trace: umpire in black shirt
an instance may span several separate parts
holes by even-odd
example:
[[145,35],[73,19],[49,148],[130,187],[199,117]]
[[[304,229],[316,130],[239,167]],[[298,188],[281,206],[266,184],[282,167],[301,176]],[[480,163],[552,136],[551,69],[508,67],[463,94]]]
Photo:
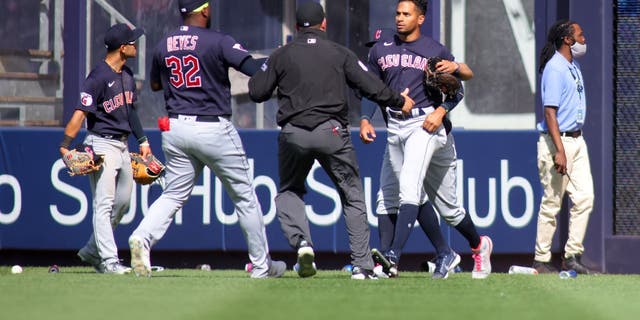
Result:
[[316,159],[337,187],[344,210],[344,216],[349,238],[353,268],[351,279],[375,279],[369,244],[369,233],[363,189],[355,152],[351,141],[348,120],[347,91],[349,87],[356,89],[365,97],[380,104],[398,107],[413,107],[413,101],[406,96],[407,90],[402,94],[392,91],[379,79],[367,71],[366,65],[359,61],[355,54],[346,48],[327,39],[326,32],[326,21],[323,9],[317,2],[306,2],[298,7],[296,14],[298,35],[292,42],[276,50],[258,72],[249,80],[249,94],[253,101],[260,102],[269,99],[276,87],[279,104],[277,119],[278,125],[282,128],[278,140],[279,150],[278,154],[280,182],[279,192],[275,200],[281,227],[291,246],[297,249],[298,256],[297,271],[301,277],[313,276],[316,272],[314,260],[313,244],[302,198],[306,192],[305,181]]

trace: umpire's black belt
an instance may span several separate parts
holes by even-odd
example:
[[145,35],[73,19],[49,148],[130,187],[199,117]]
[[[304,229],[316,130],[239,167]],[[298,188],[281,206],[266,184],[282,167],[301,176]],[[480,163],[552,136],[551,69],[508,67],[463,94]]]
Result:
[[387,109],[387,114],[392,118],[400,120],[405,120],[425,115],[432,112],[434,110],[433,107],[422,107],[420,108],[413,108],[410,112],[410,113],[406,115],[399,110],[395,110],[388,108]]
[[225,116],[209,115],[185,115],[169,113],[169,118],[178,119],[184,119],[195,118],[195,120],[193,121],[200,122],[220,122],[221,117],[225,118]]
[[128,134],[113,134],[97,133],[93,133],[93,132],[91,133],[106,139],[115,140],[119,141],[124,142],[128,140]]
[[[576,130],[578,131],[572,131],[560,132],[560,136],[566,137],[570,137],[575,138],[579,137],[582,135],[582,131],[580,130]],[[544,134],[550,134],[546,131],[541,132]]]

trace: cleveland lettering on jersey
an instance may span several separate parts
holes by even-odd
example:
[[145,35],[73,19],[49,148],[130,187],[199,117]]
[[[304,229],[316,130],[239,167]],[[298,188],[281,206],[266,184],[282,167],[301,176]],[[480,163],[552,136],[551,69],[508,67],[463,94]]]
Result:
[[[112,98],[104,101],[102,104],[105,111],[105,112],[110,113],[114,110],[115,110],[124,105],[125,105],[122,92]],[[125,92],[126,99],[126,103],[129,104],[133,103],[133,92],[129,91]]]
[[412,68],[420,70],[425,70],[428,60],[429,59],[424,57],[410,54],[388,54],[384,56],[379,58],[377,62],[383,72],[390,67],[396,67],[400,66],[404,68]]

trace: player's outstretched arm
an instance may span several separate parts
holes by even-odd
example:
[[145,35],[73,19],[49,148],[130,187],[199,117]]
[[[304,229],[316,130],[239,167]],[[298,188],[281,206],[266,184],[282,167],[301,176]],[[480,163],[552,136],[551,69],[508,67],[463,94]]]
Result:
[[273,55],[270,60],[266,60],[259,69],[250,79],[248,83],[249,95],[252,101],[257,102],[264,102],[270,98],[277,85],[278,76],[275,67],[277,58]]

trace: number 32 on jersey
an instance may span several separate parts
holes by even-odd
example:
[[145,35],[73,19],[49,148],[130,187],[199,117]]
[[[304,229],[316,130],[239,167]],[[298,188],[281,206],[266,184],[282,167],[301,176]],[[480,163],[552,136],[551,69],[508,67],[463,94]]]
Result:
[[170,56],[165,58],[166,67],[170,70],[171,75],[170,82],[174,87],[179,88],[185,85],[187,88],[196,87],[201,87],[202,83],[200,73],[200,66],[198,58],[192,55],[187,55],[182,57],[174,56]]

